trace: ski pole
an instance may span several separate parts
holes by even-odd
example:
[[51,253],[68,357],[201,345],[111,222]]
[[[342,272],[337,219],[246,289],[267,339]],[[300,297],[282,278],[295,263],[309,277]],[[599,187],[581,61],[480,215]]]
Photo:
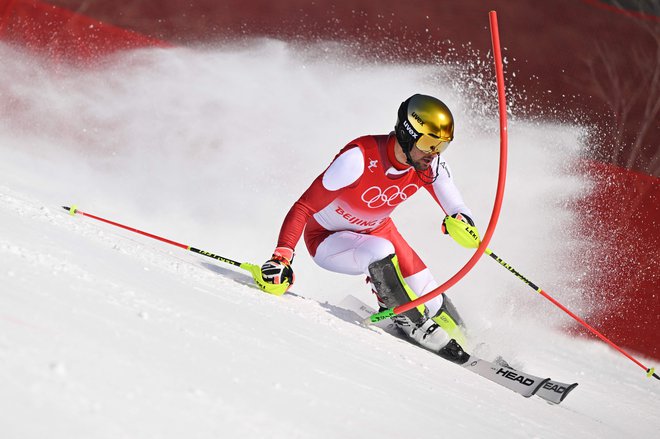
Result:
[[486,254],[487,254],[510,272],[567,314],[602,340],[618,351],[646,371],[648,378],[652,376],[660,380],[660,378],[655,372],[655,368],[648,368],[628,353],[582,319],[567,308],[543,290],[527,279],[510,265],[503,260],[489,249],[487,247]]
[[[632,361],[646,371],[648,377],[653,377],[660,380],[660,378],[655,372],[655,368],[649,368],[643,364],[581,318],[575,314],[539,287],[529,280],[488,248],[484,251],[487,254],[514,275],[541,295],[563,311],[603,341]],[[446,226],[449,233],[459,244],[467,248],[478,248],[480,240],[473,226],[469,226],[461,221],[451,217],[446,217]]]
[[61,206],[73,216],[77,214],[91,218],[154,239],[173,245],[178,247],[219,261],[224,263],[238,267],[249,272],[252,276],[257,286],[264,291],[277,296],[281,296],[290,287],[288,282],[280,284],[272,284],[263,280],[260,267],[254,264],[243,262],[238,262],[222,256],[165,238],[125,225],[79,210],[76,205],[70,207],[66,206]]

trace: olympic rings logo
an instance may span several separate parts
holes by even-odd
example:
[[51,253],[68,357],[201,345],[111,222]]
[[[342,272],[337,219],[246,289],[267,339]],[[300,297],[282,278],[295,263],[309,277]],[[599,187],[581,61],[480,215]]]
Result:
[[403,188],[395,185],[389,187],[383,190],[378,186],[372,186],[363,193],[361,199],[366,203],[369,208],[375,209],[386,205],[392,207],[396,206],[414,194],[420,188],[416,185],[411,183]]

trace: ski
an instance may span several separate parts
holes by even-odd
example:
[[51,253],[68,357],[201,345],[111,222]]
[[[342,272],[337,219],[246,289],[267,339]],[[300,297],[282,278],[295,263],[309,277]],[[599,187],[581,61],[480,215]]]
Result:
[[[571,390],[578,386],[578,383],[573,383],[569,384],[549,379],[537,390],[536,395],[550,403],[557,404],[561,403]],[[516,369],[510,366],[503,358],[498,356],[494,361],[495,364],[501,366],[511,369],[515,371]]]
[[469,360],[461,366],[493,382],[509,389],[527,398],[537,394],[540,388],[546,384],[551,379],[539,377],[516,370],[512,368],[481,359],[471,354]]
[[[558,404],[562,402],[568,394],[576,387],[578,383],[567,384],[547,378],[540,377],[517,370],[511,366],[499,356],[493,363],[470,354],[470,359],[460,366],[493,382],[517,393],[527,398],[534,396],[541,398],[549,403]],[[353,312],[361,319],[366,319],[376,311],[354,296],[348,294],[338,305]],[[376,323],[375,325],[392,335],[399,336],[396,326],[388,319]]]
[[574,383],[568,384],[553,380],[549,380],[537,391],[536,395],[542,398],[550,403],[557,404],[561,403],[565,398],[574,388],[578,386],[578,383]]

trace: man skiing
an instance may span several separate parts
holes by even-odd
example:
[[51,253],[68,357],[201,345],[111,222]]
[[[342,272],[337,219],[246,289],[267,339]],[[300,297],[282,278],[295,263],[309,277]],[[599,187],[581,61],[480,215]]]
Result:
[[[367,135],[354,140],[343,148],[324,172],[320,174],[290,209],[284,220],[273,255],[261,268],[263,281],[273,284],[294,284],[292,265],[295,247],[303,233],[307,249],[317,265],[330,271],[354,275],[366,274],[381,308],[393,308],[425,294],[438,286],[426,265],[400,234],[390,217],[393,210],[423,186],[447,214],[473,226],[470,210],[465,204],[455,184],[449,167],[441,155],[453,139],[454,123],[450,110],[442,101],[430,96],[415,94],[401,103],[394,132],[387,135]],[[461,347],[464,342],[461,319],[446,294],[394,317],[395,325],[419,345],[461,365],[470,357]],[[443,220],[442,231],[447,233]]]

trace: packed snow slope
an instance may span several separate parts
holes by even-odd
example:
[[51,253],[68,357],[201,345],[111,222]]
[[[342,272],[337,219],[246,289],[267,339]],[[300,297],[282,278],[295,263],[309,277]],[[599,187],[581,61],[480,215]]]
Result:
[[[571,337],[560,329],[570,323],[562,313],[492,261],[485,259],[450,293],[471,330],[471,349],[489,360],[499,353],[528,372],[580,384],[559,407],[519,396],[390,334],[360,326],[354,314],[338,306],[349,293],[375,306],[363,278],[329,274],[314,266],[301,243],[295,262],[297,285],[283,297],[268,296],[253,287],[247,274],[205,257],[86,218],[70,216],[59,206],[77,204],[82,210],[240,261],[260,263],[269,257],[286,210],[345,143],[363,134],[389,132],[400,100],[417,91],[442,96],[454,111],[457,122],[456,140],[446,156],[481,229],[485,231],[495,193],[499,145],[493,85],[462,75],[461,67],[379,65],[362,62],[328,43],[305,49],[274,41],[257,41],[245,46],[197,49],[145,50],[110,57],[92,71],[45,65],[7,46],[0,46],[0,110],[0,430],[2,438],[340,438],[391,437],[586,438],[653,437],[660,429],[659,385],[639,368],[597,340]],[[491,249],[586,319],[605,308],[580,286],[580,271],[574,257],[589,253],[589,244],[566,232],[576,220],[569,209],[590,184],[570,170],[580,151],[581,127],[529,123],[515,117],[510,124],[510,163],[504,207]],[[443,212],[423,193],[400,207],[394,221],[442,282],[465,263],[471,255],[438,231]]]

